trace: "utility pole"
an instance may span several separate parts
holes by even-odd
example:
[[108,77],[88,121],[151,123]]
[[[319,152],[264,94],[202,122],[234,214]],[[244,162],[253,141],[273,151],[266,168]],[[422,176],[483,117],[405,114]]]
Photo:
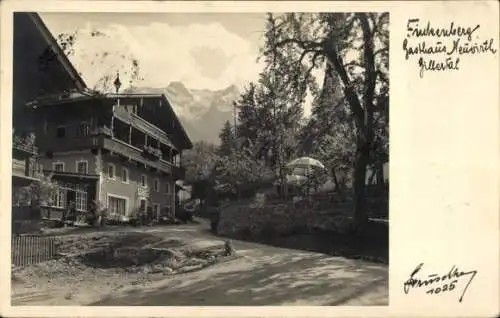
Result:
[[[283,135],[284,133],[282,125],[283,117],[283,112],[282,105],[280,105],[279,114],[276,103],[277,96],[276,92],[277,88],[276,73],[276,50],[273,50],[273,59],[271,69],[271,86],[270,88],[273,101],[273,106],[274,128],[275,133],[273,137],[273,149],[274,157],[277,158],[278,173],[280,185],[281,196],[286,200],[286,186],[283,173],[283,158],[282,149]],[[275,25],[273,20],[273,28],[272,26],[273,38],[276,33]],[[273,42],[272,45],[276,45]]]
[[237,109],[236,103],[233,103],[233,121],[234,137],[236,141],[237,133],[237,112],[236,107]]

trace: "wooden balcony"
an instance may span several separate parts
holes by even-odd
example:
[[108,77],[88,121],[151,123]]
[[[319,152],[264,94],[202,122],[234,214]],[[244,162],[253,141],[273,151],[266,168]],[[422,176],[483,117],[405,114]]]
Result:
[[125,106],[119,106],[115,108],[114,117],[125,123],[129,124],[133,127],[142,132],[148,135],[166,145],[174,149],[175,149],[167,134],[164,131],[135,114],[126,110]]
[[121,140],[111,137],[104,133],[76,138],[66,138],[56,139],[52,138],[48,139],[39,139],[39,148],[46,152],[59,152],[76,150],[95,149],[101,148],[105,150],[131,160],[166,173],[171,174],[177,179],[183,178],[184,174],[184,169],[173,164],[156,156],[153,156],[143,149],[135,147]]
[[172,164],[164,160],[156,160],[150,159],[144,155],[144,151],[120,140],[113,138],[106,138],[103,136],[98,136],[98,142],[99,146],[109,151],[120,155],[137,162],[156,169],[163,172],[171,174],[172,172]]

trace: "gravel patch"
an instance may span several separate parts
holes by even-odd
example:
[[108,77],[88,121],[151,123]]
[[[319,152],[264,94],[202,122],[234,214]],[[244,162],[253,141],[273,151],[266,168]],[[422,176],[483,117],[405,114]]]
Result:
[[131,285],[145,285],[167,276],[199,270],[235,256],[228,255],[222,241],[219,245],[209,245],[203,249],[198,248],[194,249],[190,248],[189,243],[180,239],[173,239],[165,240],[161,237],[148,233],[119,232],[115,233],[99,233],[61,236],[57,238],[57,247],[60,255],[58,259],[20,268],[12,267],[12,305],[82,305],[94,302],[116,291]]

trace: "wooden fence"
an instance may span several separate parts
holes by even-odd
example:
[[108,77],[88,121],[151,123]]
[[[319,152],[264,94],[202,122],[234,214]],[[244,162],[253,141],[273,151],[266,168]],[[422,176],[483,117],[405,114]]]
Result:
[[11,249],[12,264],[16,266],[25,266],[35,264],[55,258],[56,254],[55,237],[50,236],[26,235],[12,236],[12,251]]

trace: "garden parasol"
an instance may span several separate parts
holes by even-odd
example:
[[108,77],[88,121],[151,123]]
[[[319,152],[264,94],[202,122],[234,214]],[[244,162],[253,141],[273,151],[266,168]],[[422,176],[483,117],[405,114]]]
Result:
[[313,158],[307,157],[302,157],[295,159],[290,162],[285,166],[290,169],[299,168],[318,168],[324,170],[326,169],[324,165],[318,160]]
[[[313,174],[314,176],[313,170],[318,170],[322,171],[326,170],[325,166],[318,160],[313,158],[307,157],[302,157],[294,159],[285,166],[292,171],[291,174],[293,176],[300,176],[302,180],[294,180],[295,182],[300,183],[304,182],[303,179],[308,180]],[[309,184],[307,192],[309,194]],[[308,183],[310,182],[305,182]]]

